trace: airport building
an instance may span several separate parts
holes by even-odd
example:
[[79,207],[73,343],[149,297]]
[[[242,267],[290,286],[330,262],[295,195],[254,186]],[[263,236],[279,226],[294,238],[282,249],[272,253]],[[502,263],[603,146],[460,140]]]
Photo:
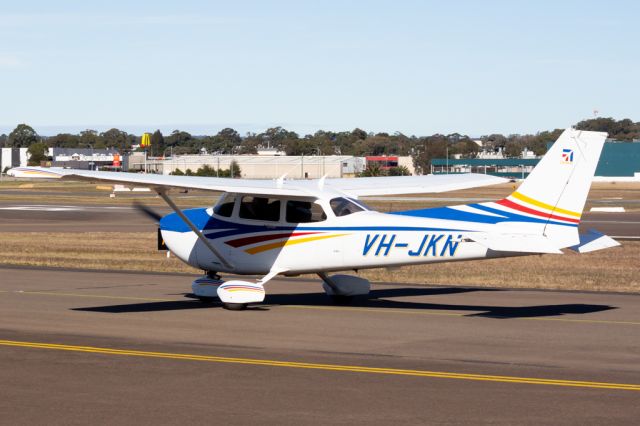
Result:
[[[431,173],[439,174],[454,173],[482,173],[516,179],[523,179],[530,173],[540,160],[539,158],[471,158],[467,159],[451,158],[436,158],[431,161]],[[595,174],[594,181],[640,181],[640,142],[606,141]]]
[[332,178],[345,177],[352,177],[366,169],[366,162],[363,157],[343,156],[303,156],[259,155],[184,155],[166,159],[145,158],[144,153],[135,153],[126,159],[126,166],[129,171],[146,170],[151,173],[168,174],[178,170],[184,173],[188,170],[195,172],[204,166],[208,166],[216,170],[229,170],[233,162],[239,166],[243,178],[256,179],[275,179],[285,175],[289,178],[313,179],[325,176]]
[[27,166],[28,159],[29,155],[28,156],[27,148],[0,148],[0,172],[4,172],[7,168],[8,169],[15,167],[23,167]]
[[138,170],[161,174],[169,174],[178,170],[184,173],[189,170],[194,173],[200,168],[207,166],[217,170],[229,170],[233,162],[239,166],[243,178],[256,179],[276,179],[286,174],[288,178],[316,179],[326,175],[328,178],[354,177],[365,170],[368,165],[373,163],[380,165],[382,169],[388,169],[392,167],[403,166],[409,170],[411,174],[415,174],[412,158],[408,156],[370,157],[357,157],[344,155],[320,156],[294,156],[266,154],[250,155],[185,155],[168,158],[147,158],[143,152],[134,152],[124,160],[124,169],[131,171]]
[[65,148],[53,147],[48,149],[47,155],[52,159],[51,164],[52,167],[60,167],[87,170],[96,170],[100,169],[111,168],[119,166],[120,157],[117,150],[113,149],[74,148]]

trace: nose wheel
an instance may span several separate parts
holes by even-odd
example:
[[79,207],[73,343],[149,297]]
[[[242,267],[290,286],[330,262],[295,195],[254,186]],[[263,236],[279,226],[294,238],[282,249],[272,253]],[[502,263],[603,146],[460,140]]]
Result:
[[246,309],[248,305],[245,303],[223,303],[223,308],[227,310],[234,311],[241,311]]

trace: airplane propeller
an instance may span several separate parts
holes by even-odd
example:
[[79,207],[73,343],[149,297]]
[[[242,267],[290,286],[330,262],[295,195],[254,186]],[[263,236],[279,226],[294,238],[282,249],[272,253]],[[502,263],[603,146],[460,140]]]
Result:
[[133,207],[137,210],[142,214],[155,221],[155,222],[159,222],[163,216],[163,215],[154,210],[148,206],[140,202],[136,201],[133,203]]

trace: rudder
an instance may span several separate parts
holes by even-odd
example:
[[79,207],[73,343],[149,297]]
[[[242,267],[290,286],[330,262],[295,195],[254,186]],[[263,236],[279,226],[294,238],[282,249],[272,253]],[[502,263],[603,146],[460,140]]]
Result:
[[515,192],[498,203],[506,207],[547,219],[547,224],[544,229],[544,235],[565,247],[575,244],[579,239],[576,227],[557,226],[558,223],[578,225],[582,214],[604,143],[608,133],[575,130],[570,128],[565,130],[547,153]]

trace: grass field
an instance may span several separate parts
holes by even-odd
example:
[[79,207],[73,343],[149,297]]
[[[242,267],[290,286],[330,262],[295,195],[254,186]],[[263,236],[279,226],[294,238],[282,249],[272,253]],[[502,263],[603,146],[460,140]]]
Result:
[[[386,281],[406,283],[495,287],[633,292],[640,292],[640,275],[638,269],[640,242],[624,242],[623,246],[587,254],[578,255],[572,252],[562,255],[538,255],[523,257],[414,266],[391,270],[379,269],[361,271],[360,275],[374,281]],[[115,232],[101,233],[2,233],[0,248],[0,263],[4,264],[95,269],[201,273],[173,257],[167,259],[165,253],[155,251],[156,237],[154,233],[121,233]]]

